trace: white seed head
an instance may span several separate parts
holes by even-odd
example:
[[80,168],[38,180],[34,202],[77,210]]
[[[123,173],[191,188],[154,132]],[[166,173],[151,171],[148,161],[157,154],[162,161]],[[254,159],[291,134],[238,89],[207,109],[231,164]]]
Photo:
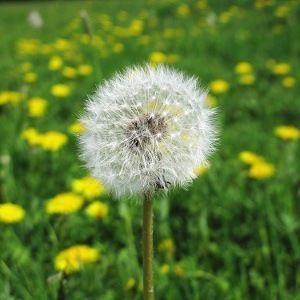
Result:
[[145,192],[151,189],[168,189],[169,186],[184,185],[196,177],[195,170],[198,166],[207,164],[207,158],[214,149],[216,134],[214,123],[215,110],[208,108],[205,103],[207,91],[199,88],[196,79],[187,77],[183,74],[169,67],[162,65],[155,67],[146,65],[129,68],[123,73],[116,74],[112,79],[105,81],[87,101],[85,111],[80,120],[88,130],[79,136],[81,151],[81,157],[95,178],[99,179],[106,187],[117,195],[128,195]]

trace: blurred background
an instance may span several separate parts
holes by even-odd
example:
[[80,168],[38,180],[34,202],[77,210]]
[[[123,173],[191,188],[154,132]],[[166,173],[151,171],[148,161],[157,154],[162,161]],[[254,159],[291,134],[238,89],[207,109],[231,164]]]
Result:
[[177,189],[156,199],[154,216],[155,282],[157,299],[285,299],[300,299],[300,149],[299,145],[300,131],[300,65],[300,2],[296,0],[251,0],[129,1],[8,1],[0,3],[0,70],[1,74],[0,91],[0,299],[142,299],[141,222],[142,206],[134,199],[119,201],[108,194],[103,185],[92,178],[79,160],[76,136],[85,130],[77,120],[83,109],[85,99],[96,87],[115,72],[136,63],[167,64],[199,78],[201,85],[211,90],[206,104],[219,109],[218,122],[221,133],[218,150],[212,157],[210,167],[201,166],[196,170],[198,177],[187,190]]

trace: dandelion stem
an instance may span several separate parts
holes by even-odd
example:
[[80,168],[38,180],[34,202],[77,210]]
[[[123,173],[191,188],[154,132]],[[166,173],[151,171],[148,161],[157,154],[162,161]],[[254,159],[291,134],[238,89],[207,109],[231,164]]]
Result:
[[143,250],[143,288],[144,300],[154,300],[154,293],[153,270],[153,192],[145,192],[144,196],[143,209],[143,234],[142,238]]

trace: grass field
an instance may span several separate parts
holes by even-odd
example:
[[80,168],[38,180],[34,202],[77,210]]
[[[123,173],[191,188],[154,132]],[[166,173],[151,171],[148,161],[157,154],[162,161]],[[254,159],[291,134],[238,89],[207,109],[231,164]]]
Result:
[[[77,121],[87,95],[92,93],[96,86],[115,72],[133,64],[146,62],[168,64],[197,77],[203,86],[210,89],[209,105],[218,107],[218,120],[220,135],[218,150],[212,157],[210,168],[199,168],[199,176],[187,190],[173,189],[170,194],[156,198],[154,215],[155,285],[157,299],[295,300],[300,299],[300,101],[300,2],[275,0],[231,1],[204,0],[190,1],[165,0],[142,2],[135,1],[13,2],[0,4],[1,72],[0,95],[0,300],[28,299],[142,299],[141,207],[135,200],[119,201],[103,191],[103,186],[93,181],[78,159],[77,134],[84,130]],[[36,10],[41,15],[44,25],[40,28],[36,18],[36,27],[28,22],[29,13]]]

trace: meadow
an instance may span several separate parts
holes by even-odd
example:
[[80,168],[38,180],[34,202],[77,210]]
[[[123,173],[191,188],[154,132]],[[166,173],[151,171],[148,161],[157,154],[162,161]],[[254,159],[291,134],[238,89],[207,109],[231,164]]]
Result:
[[219,144],[207,167],[199,166],[197,179],[186,189],[177,188],[156,197],[154,211],[155,286],[157,299],[295,300],[300,299],[300,84],[300,2],[275,0],[231,1],[204,0],[186,1],[170,0],[150,1],[66,1],[14,2],[0,3],[1,60],[0,107],[0,300],[87,299],[142,299],[142,283],[141,228],[142,207],[136,199],[117,199],[105,191],[105,186],[91,178],[78,157],[77,136],[85,130],[78,120],[87,97],[104,80],[130,65],[147,63],[171,65],[189,75],[198,77],[201,85],[210,89],[207,105],[218,108]]

